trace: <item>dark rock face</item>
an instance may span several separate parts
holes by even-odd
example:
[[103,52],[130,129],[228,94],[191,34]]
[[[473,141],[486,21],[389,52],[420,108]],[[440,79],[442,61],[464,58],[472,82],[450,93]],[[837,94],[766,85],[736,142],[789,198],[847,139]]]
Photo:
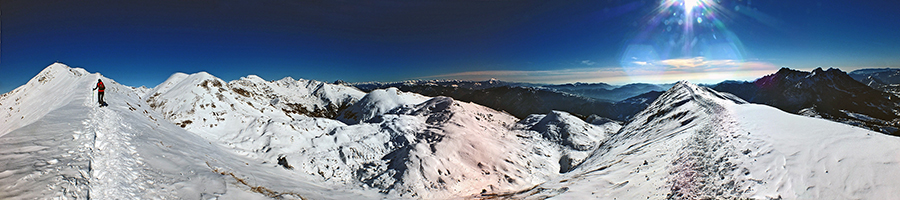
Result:
[[837,69],[823,70],[819,67],[811,72],[806,72],[783,68],[776,73],[765,76],[753,82],[723,82],[713,88],[718,91],[729,92],[750,102],[769,105],[788,112],[819,117],[898,136],[898,122],[900,122],[900,99],[896,96],[872,88],[855,80],[845,73]]

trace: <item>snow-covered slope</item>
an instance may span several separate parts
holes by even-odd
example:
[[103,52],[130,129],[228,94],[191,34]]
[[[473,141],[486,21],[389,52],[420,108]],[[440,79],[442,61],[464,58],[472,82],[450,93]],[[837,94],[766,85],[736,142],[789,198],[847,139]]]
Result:
[[604,141],[609,133],[616,133],[622,126],[612,121],[608,121],[598,125],[589,124],[568,113],[560,111],[554,111],[545,115],[532,115],[516,124],[520,130],[530,130],[540,134],[545,139],[562,146],[562,154],[559,160],[559,172],[563,173],[571,171],[576,166],[582,162],[602,141]]
[[[290,78],[269,82],[253,75],[227,83],[207,73],[185,74],[177,73],[155,88],[136,88],[120,85],[111,79],[55,63],[28,84],[4,96],[2,100],[6,109],[3,127],[6,134],[0,137],[0,161],[0,186],[3,198],[164,198],[197,199],[294,198],[331,199],[412,198],[439,199],[522,190],[558,176],[583,160],[607,134],[617,130],[620,126],[612,121],[589,124],[567,113],[557,111],[520,121],[509,114],[471,103],[457,101],[447,97],[427,97],[390,88],[365,94],[351,87]],[[107,107],[96,107],[94,92],[89,90],[98,78],[107,82]],[[33,98],[52,94],[63,98]]]
[[[614,122],[598,125],[588,124],[564,112],[555,112],[550,115],[564,117],[540,124],[543,128],[533,128],[534,124],[522,123],[508,114],[470,103],[461,102],[445,97],[430,98],[393,89],[373,91],[345,110],[339,118],[348,122],[349,126],[336,120],[294,114],[290,121],[278,122],[274,119],[260,118],[238,131],[224,132],[215,140],[244,154],[263,161],[280,163],[284,168],[315,176],[317,181],[350,188],[372,188],[393,197],[439,199],[478,194],[520,190],[543,182],[560,174],[560,166],[582,161],[598,141],[619,127]],[[546,135],[563,133],[572,135],[588,146],[573,146],[571,140],[557,140]],[[202,126],[193,131],[205,132]]]
[[[2,123],[12,129],[0,137],[0,199],[55,199],[59,198],[134,199],[208,199],[212,198],[233,199],[265,199],[278,197],[323,199],[378,198],[379,194],[361,189],[347,190],[314,183],[309,175],[286,170],[275,164],[262,162],[236,155],[214,143],[209,142],[168,122],[141,100],[131,87],[123,86],[108,78],[57,63],[47,68],[28,84],[7,95],[30,101],[19,101],[5,115],[25,116],[18,124]],[[90,90],[98,78],[106,82],[108,107],[97,107],[96,98]],[[62,98],[28,98],[51,94]]]
[[279,81],[267,82],[253,75],[226,84],[205,72],[190,75],[176,74],[149,92],[145,98],[155,110],[166,115],[166,119],[210,140],[230,148],[240,154],[262,162],[277,163],[286,169],[311,175],[324,184],[355,188],[372,188],[393,197],[421,198],[432,199],[519,190],[533,186],[569,170],[584,159],[608,133],[615,132],[621,126],[611,121],[598,124],[589,124],[567,113],[555,111],[547,116],[535,116],[521,123],[514,116],[478,105],[454,100],[446,97],[428,97],[391,88],[373,91],[364,95],[351,87],[285,78]]
[[354,104],[347,109],[343,110],[338,117],[338,119],[348,124],[356,124],[367,121],[382,115],[393,109],[406,105],[412,105],[422,103],[430,98],[414,93],[401,92],[396,88],[388,88],[383,90],[382,89],[374,90],[367,94],[359,101]]
[[[93,87],[92,83],[83,83],[79,82],[88,75],[88,72],[80,68],[70,68],[60,63],[54,63],[43,70],[36,76],[27,83],[7,93],[0,95],[0,107],[5,113],[0,116],[0,136],[21,127],[34,122],[53,110],[65,105],[66,99],[70,99],[76,94],[88,94]],[[46,99],[54,99],[49,101]]]
[[254,125],[267,125],[275,123],[287,123],[303,115],[316,117],[335,118],[338,112],[360,99],[365,94],[352,87],[331,84],[310,80],[294,80],[289,77],[276,81],[268,82],[257,76],[252,75],[228,83],[205,72],[188,75],[181,73],[174,74],[168,79],[148,92],[143,98],[155,110],[164,114],[166,119],[211,140],[217,140],[225,133],[233,133]]
[[407,197],[431,199],[474,194],[484,191],[506,191],[527,188],[557,174],[552,161],[558,158],[558,153],[552,144],[535,137],[519,137],[506,127],[516,122],[516,118],[475,104],[460,102],[444,97],[437,97],[416,105],[400,107],[380,116],[381,120],[376,123],[365,123],[337,128],[326,134],[316,136],[311,139],[312,146],[297,152],[287,153],[287,160],[295,167],[308,172],[321,175],[323,179],[351,183],[359,181],[367,186],[379,189],[386,193]]
[[680,81],[644,111],[601,144],[597,150],[572,172],[528,190],[500,195],[505,197],[534,198],[554,197],[561,199],[669,199],[744,198],[765,199],[774,198],[797,199],[889,199],[900,195],[900,163],[900,138],[826,120],[790,114],[768,106],[747,103],[731,95]]

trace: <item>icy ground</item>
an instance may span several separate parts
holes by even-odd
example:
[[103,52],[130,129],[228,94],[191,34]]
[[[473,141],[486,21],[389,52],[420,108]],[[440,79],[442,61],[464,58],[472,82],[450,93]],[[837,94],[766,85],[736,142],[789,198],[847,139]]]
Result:
[[[900,194],[900,138],[825,120],[789,114],[765,105],[749,104],[734,96],[684,82],[677,84],[629,122],[623,123],[593,118],[591,124],[563,111],[532,115],[522,119],[482,106],[445,97],[427,97],[391,88],[364,93],[351,87],[289,78],[269,82],[253,75],[227,83],[207,73],[176,74],[155,88],[123,86],[99,74],[57,63],[48,67],[26,84],[0,98],[0,199],[453,199],[457,198],[568,199],[693,199],[716,198],[791,199],[892,199]],[[98,78],[106,82],[108,107],[97,107],[95,92],[91,91]]]

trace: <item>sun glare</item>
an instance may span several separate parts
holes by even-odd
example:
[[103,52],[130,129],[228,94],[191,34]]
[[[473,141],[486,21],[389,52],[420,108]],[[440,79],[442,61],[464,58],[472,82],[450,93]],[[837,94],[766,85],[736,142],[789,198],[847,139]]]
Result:
[[[744,59],[745,50],[739,38],[731,31],[727,25],[734,14],[721,3],[736,3],[731,1],[705,0],[661,0],[657,7],[645,20],[639,32],[629,42],[625,48],[620,61],[621,66],[629,76],[637,76],[677,74],[685,74],[718,72],[724,74],[756,69],[750,69]],[[705,62],[688,66],[672,64],[680,60],[700,60]]]
[[701,0],[685,0],[683,1],[685,12],[687,13],[691,13],[695,7],[699,6],[701,2],[699,1]]

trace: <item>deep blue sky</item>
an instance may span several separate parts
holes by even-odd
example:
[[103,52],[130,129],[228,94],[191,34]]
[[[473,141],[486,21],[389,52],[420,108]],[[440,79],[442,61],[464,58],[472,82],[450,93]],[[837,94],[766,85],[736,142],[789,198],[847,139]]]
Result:
[[[252,73],[272,81],[286,76],[327,81],[395,81],[411,79],[450,78],[477,79],[489,77],[522,81],[559,83],[590,80],[620,82],[636,79],[592,79],[584,77],[623,73],[625,58],[631,57],[627,50],[630,44],[647,43],[658,48],[667,44],[658,26],[648,26],[654,15],[667,14],[659,10],[663,1],[580,0],[568,1],[490,0],[400,0],[362,1],[351,0],[169,1],[74,1],[2,0],[0,7],[0,92],[7,92],[23,84],[45,67],[55,61],[101,73],[125,85],[154,87],[173,73],[205,71],[229,81]],[[739,49],[738,59],[727,57],[732,61],[769,66],[807,69],[832,66],[847,70],[865,67],[900,67],[900,4],[893,1],[727,0],[709,1],[706,5],[718,5],[717,18],[708,17],[705,24],[718,20],[722,26],[710,29],[710,38],[716,31],[733,33],[726,43]],[[666,63],[664,59],[710,57],[716,53],[689,53],[663,56],[657,64]],[[702,40],[697,48],[711,43]],[[650,37],[642,37],[640,33],[650,33]]]

